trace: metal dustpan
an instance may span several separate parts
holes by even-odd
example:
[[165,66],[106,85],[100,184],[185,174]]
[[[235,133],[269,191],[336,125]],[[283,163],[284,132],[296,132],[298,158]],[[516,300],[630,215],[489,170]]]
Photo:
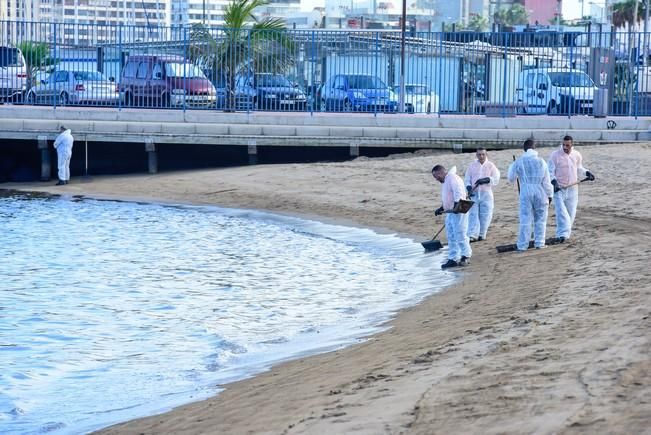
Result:
[[439,231],[434,235],[432,239],[421,243],[427,253],[428,252],[435,251],[443,248],[443,244],[438,240],[436,240],[436,238],[442,231],[445,227],[445,225],[443,225]]
[[421,244],[427,252],[434,251],[438,250],[443,248],[443,244],[438,240],[432,239],[432,240],[421,242]]

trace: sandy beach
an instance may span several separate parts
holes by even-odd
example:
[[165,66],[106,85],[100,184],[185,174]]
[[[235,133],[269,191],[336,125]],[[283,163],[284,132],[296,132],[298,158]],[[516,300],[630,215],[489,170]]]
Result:
[[[225,391],[211,399],[179,407],[170,412],[117,425],[100,432],[108,434],[284,434],[585,433],[647,434],[651,432],[651,194],[647,173],[651,163],[651,143],[585,147],[575,144],[597,181],[581,184],[579,206],[573,234],[569,243],[523,253],[496,253],[495,246],[515,242],[518,225],[516,188],[506,183],[506,170],[517,150],[488,153],[502,172],[502,180],[495,190],[495,216],[486,242],[475,243],[471,265],[457,270],[458,284],[399,314],[387,331],[342,350],[283,363],[256,377],[226,385]],[[96,177],[85,182],[75,177],[67,187],[43,183],[4,184],[0,187],[112,198],[206,204],[267,210],[405,235],[419,241],[431,238],[443,221],[432,212],[440,203],[440,186],[429,174],[433,164],[456,165],[461,173],[472,162],[474,154],[422,153],[373,159],[363,158],[341,163],[267,165],[146,175]],[[554,212],[551,208],[547,236],[554,236]],[[539,153],[546,159],[554,149],[542,148]]]

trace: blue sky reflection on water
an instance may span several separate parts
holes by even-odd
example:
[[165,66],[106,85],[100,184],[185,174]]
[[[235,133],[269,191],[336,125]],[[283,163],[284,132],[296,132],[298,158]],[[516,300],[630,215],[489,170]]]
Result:
[[0,433],[77,433],[162,410],[217,393],[216,385],[260,371],[272,363],[289,357],[335,348],[373,332],[399,308],[412,304],[451,282],[451,275],[440,272],[441,255],[425,255],[418,243],[391,235],[256,212],[208,207],[174,206],[63,198],[26,198],[22,197],[0,197],[4,259],[0,267]]

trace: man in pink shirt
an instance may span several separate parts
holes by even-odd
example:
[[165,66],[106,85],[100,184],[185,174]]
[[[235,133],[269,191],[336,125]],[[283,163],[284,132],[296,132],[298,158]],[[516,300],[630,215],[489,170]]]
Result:
[[456,173],[456,167],[452,167],[449,171],[442,165],[437,165],[432,168],[432,174],[434,178],[442,184],[441,190],[442,206],[435,211],[435,215],[446,213],[445,225],[448,242],[448,261],[442,265],[443,269],[454,267],[468,265],[472,252],[467,234],[468,219],[467,214],[455,212],[455,207],[459,200],[466,199],[466,191],[462,179]]
[[551,153],[548,163],[551,182],[554,188],[554,194],[553,198],[556,216],[556,236],[562,243],[570,237],[572,226],[575,218],[578,201],[578,184],[579,178],[586,178],[591,181],[595,179],[594,175],[589,171],[583,167],[581,154],[577,151],[573,149],[573,138],[568,135],[563,138],[563,142],[560,148]]
[[500,176],[500,172],[492,162],[488,161],[486,148],[478,148],[476,152],[477,160],[470,164],[465,174],[464,180],[469,197],[475,202],[469,212],[468,221],[468,235],[471,242],[485,240],[487,236],[487,231],[492,220],[494,205],[492,186],[496,186],[499,182]]

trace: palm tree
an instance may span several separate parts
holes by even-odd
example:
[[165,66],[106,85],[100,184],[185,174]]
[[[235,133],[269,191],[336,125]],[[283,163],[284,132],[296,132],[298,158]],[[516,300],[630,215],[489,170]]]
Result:
[[612,5],[612,23],[617,29],[627,24],[629,28],[633,27],[635,18],[635,9],[637,6],[637,22],[643,21],[647,5],[647,1],[643,0],[624,0]]
[[224,15],[224,28],[214,32],[202,24],[195,24],[191,31],[190,57],[206,66],[210,66],[214,74],[226,74],[226,106],[228,110],[235,110],[234,92],[236,75],[248,71],[277,73],[287,71],[295,62],[294,46],[287,35],[284,23],[279,18],[268,18],[258,21],[252,12],[257,8],[268,3],[268,0],[233,0],[226,7]]
[[502,8],[497,11],[494,15],[494,21],[501,25],[507,26],[520,25],[524,25],[528,23],[529,17],[527,12],[524,6],[520,4],[514,4],[508,8]]
[[55,61],[51,58],[48,45],[44,42],[23,41],[17,44],[17,48],[19,48],[25,59],[27,74],[27,83],[28,89],[31,88],[34,75],[40,70],[46,69],[46,67],[54,65]]

